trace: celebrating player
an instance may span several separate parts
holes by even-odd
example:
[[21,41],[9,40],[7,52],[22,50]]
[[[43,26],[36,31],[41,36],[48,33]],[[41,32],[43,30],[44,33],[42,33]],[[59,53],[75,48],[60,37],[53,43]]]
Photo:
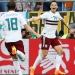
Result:
[[[28,24],[27,26],[27,23],[24,17],[20,14],[16,12],[14,12],[15,6],[16,8],[15,2],[8,2],[7,6],[9,11],[1,16],[0,19],[0,25],[2,25],[3,25],[5,34],[5,45],[11,56],[12,56],[13,62],[18,74],[21,75],[22,75],[22,74],[18,60],[19,57],[21,61],[24,61],[25,59],[25,55],[24,48],[22,40],[21,30],[21,26],[25,26],[23,27],[28,31],[32,33],[37,37],[40,37],[41,35],[36,33]],[[3,26],[0,26],[1,27]]]
[[56,69],[54,73],[55,75],[62,74],[67,74],[63,72],[59,69],[60,67],[62,57],[62,53],[63,53],[62,47],[58,39],[58,37],[57,39],[55,34],[57,27],[59,19],[60,20],[65,24],[68,29],[69,27],[65,21],[64,20],[59,13],[58,11],[57,13],[58,5],[56,1],[52,1],[50,5],[50,9],[52,9],[50,11],[46,12],[43,14],[37,17],[33,17],[27,20],[29,22],[35,21],[40,19],[44,19],[45,23],[44,21],[44,26],[45,26],[43,30],[41,36],[42,34],[42,40],[41,38],[42,42],[42,53],[39,54],[34,63],[32,67],[30,67],[30,75],[34,75],[34,72],[37,66],[44,57],[48,54],[48,50],[51,44],[52,46],[55,50],[57,52],[56,61],[55,60],[56,66],[55,64]]

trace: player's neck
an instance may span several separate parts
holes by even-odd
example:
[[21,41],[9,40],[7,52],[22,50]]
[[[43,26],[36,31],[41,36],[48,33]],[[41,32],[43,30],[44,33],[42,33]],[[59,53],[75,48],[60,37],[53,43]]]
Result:
[[55,14],[57,12],[55,11],[50,11]]
[[10,11],[15,11],[13,10],[7,10]]

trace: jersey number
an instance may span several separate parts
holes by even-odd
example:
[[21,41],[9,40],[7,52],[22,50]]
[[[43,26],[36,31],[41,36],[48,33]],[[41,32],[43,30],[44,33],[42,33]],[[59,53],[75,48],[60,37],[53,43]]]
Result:
[[17,23],[17,18],[7,18],[6,20],[8,23],[8,30],[18,30]]

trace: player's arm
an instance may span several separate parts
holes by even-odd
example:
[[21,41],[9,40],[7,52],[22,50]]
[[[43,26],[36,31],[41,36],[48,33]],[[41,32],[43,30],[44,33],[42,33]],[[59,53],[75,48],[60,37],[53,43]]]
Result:
[[23,25],[25,29],[33,34],[38,38],[42,37],[41,36],[41,35],[35,32],[27,23],[25,18],[21,15],[20,14],[20,19],[19,17],[21,24],[22,25]]
[[47,12],[43,13],[42,15],[35,17],[33,17],[27,20],[29,22],[31,22],[42,19],[46,19],[47,17]]
[[29,25],[25,24],[24,27],[26,30],[33,34],[38,38],[42,37],[41,36],[41,35],[35,32]]
[[61,20],[69,30],[70,29],[70,25],[69,27],[68,22],[67,24],[63,18]]
[[68,25],[68,23],[66,23],[64,19],[63,19],[59,13],[58,14],[59,20],[63,22],[68,29],[71,27]]
[[40,20],[42,18],[39,16],[35,17],[33,17],[27,20],[29,22],[34,22],[32,21]]

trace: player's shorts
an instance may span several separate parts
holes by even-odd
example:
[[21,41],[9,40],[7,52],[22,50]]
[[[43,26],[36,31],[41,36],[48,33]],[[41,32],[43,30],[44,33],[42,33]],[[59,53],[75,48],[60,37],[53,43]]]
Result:
[[59,39],[57,38],[52,38],[52,39],[42,36],[41,40],[42,42],[42,48],[41,49],[45,50],[49,50],[50,45],[54,48],[56,46],[61,45]]
[[12,48],[10,48],[14,45],[16,48],[18,50],[25,54],[24,50],[24,46],[22,41],[20,40],[21,41],[13,42],[7,42],[9,43],[5,42],[5,45],[7,49],[11,56],[13,56],[11,52],[12,52]]

